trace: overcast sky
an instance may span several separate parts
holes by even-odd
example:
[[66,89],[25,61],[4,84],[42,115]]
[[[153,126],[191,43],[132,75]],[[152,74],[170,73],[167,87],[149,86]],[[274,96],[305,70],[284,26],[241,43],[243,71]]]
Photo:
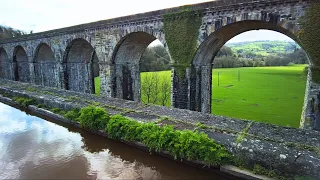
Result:
[[[79,24],[91,22],[128,15],[150,11],[166,8],[209,1],[207,0],[111,0],[34,0],[0,0],[0,24],[29,32],[33,29],[33,32],[38,32],[61,28]],[[292,40],[284,35],[270,31],[250,31],[250,33],[244,33],[232,39],[231,42],[236,42],[258,40]]]

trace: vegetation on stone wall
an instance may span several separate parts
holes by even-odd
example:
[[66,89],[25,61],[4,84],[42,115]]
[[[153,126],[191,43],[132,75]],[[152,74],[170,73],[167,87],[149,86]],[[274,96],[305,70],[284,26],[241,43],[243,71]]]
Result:
[[168,45],[171,57],[172,57],[174,62],[173,66],[176,67],[176,70],[179,75],[183,75],[185,68],[189,66],[196,52],[197,48],[197,42],[199,33],[199,29],[202,21],[202,16],[196,15],[194,11],[190,10],[190,8],[186,6],[178,12],[165,14],[164,17],[164,30],[166,37],[166,41]]
[[318,2],[313,2],[311,6],[306,10],[305,16],[300,19],[302,28],[301,32],[298,33],[299,39],[301,40],[302,44],[310,57],[313,64],[311,69],[312,73],[313,81],[318,82],[320,82],[320,50],[319,52],[320,46],[320,21],[319,23],[320,15],[320,3]]
[[111,138],[132,141],[141,142],[147,146],[150,151],[154,151],[158,152],[163,151],[167,151],[175,157],[175,159],[199,160],[204,162],[208,165],[220,165],[227,162],[231,159],[231,155],[228,153],[224,147],[216,143],[211,139],[204,133],[200,133],[188,130],[176,130],[171,126],[166,125],[162,127],[154,123],[140,123],[136,121],[126,118],[120,115],[116,115],[111,117],[106,129],[107,132]]

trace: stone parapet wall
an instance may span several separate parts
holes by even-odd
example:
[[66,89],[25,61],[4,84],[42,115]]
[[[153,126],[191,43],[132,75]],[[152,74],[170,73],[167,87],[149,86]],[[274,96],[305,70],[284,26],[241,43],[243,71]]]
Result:
[[25,83],[4,80],[0,80],[0,93],[15,96],[21,96],[35,99],[38,103],[43,104],[51,108],[59,108],[69,110],[75,107],[82,107],[94,104],[103,107],[111,114],[122,114],[125,116],[141,122],[159,122],[160,118],[162,123],[168,122],[176,128],[193,130],[197,127],[195,123],[201,123],[207,128],[196,128],[200,131],[204,132],[215,141],[225,146],[229,152],[233,154],[239,163],[243,164],[247,168],[252,168],[255,164],[259,164],[270,171],[273,170],[283,175],[290,176],[301,176],[320,177],[320,132],[304,129],[297,129],[250,121],[207,114],[181,109],[171,108],[152,105],[147,105],[137,102],[120,99],[103,97],[58,89],[54,88],[47,88]]

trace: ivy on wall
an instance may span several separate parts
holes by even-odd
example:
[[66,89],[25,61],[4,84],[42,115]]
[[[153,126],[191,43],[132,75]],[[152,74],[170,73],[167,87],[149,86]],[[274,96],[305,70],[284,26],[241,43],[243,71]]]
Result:
[[300,23],[303,29],[299,32],[298,36],[301,42],[305,49],[308,53],[311,59],[312,63],[311,71],[312,73],[312,80],[319,83],[320,81],[320,20],[319,22],[320,16],[320,4],[319,2],[315,2],[311,4],[311,5],[306,11],[305,16],[300,19]]
[[202,16],[201,16],[193,11],[187,6],[184,6],[179,12],[164,14],[164,27],[165,37],[169,50],[171,56],[174,62],[173,66],[178,74],[180,76],[184,75],[185,68],[190,66],[192,60],[197,49],[197,42],[199,33],[199,29],[201,25],[202,20]]

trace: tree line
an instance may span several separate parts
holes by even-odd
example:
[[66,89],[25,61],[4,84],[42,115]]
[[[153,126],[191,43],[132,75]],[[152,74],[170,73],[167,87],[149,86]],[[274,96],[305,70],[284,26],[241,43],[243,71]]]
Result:
[[0,39],[5,39],[10,38],[17,37],[27,34],[26,32],[20,30],[14,29],[13,28],[0,25]]
[[[306,54],[303,49],[299,48],[289,53],[279,53],[272,55],[265,56],[251,52],[234,52],[230,47],[224,46],[218,51],[213,62],[213,68],[224,68],[247,67],[275,66],[285,66],[293,64],[308,64],[308,59]],[[170,62],[170,58],[165,48],[160,45],[148,47],[142,56],[140,63],[140,68],[141,72],[150,72],[167,70],[171,70]]]
[[224,68],[245,67],[249,67],[272,66],[286,66],[292,64],[306,64],[308,63],[308,59],[306,53],[301,48],[297,49],[293,52],[289,53],[278,53],[275,55],[264,56],[251,52],[245,53],[241,52],[241,54],[235,53],[234,53],[230,47],[223,46],[217,54],[213,62],[213,67],[216,68]]

